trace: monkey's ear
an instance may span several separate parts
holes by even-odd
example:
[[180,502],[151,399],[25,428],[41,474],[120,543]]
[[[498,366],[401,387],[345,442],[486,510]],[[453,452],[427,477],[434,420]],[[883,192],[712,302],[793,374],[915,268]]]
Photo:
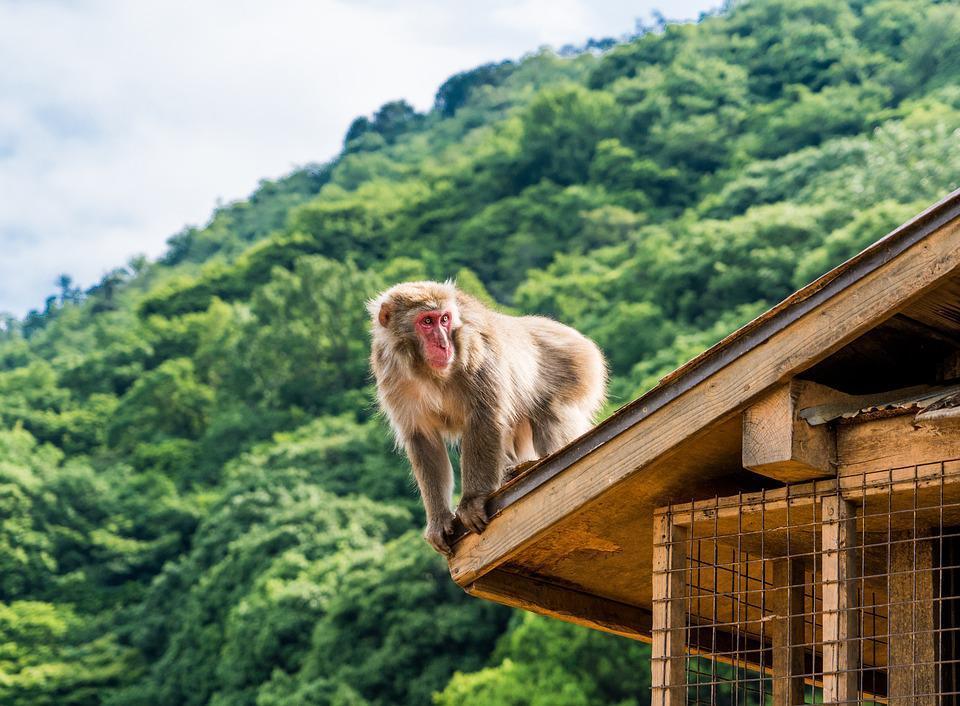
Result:
[[378,320],[381,326],[387,327],[392,314],[392,305],[388,302],[383,302],[380,306],[378,314]]

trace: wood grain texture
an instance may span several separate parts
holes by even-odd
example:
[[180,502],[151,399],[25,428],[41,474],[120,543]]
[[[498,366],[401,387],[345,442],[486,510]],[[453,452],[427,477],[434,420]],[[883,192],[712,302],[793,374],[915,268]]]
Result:
[[823,704],[858,704],[859,651],[857,642],[859,622],[856,581],[858,562],[855,510],[852,504],[836,495],[822,500],[822,580],[823,688]]
[[799,482],[829,477],[835,474],[836,450],[833,430],[825,425],[813,426],[799,417],[799,410],[848,397],[841,393],[811,382],[792,380],[769,391],[744,410],[742,436],[742,464],[747,469],[782,482]]
[[[760,488],[759,483],[774,483],[760,476],[744,473],[740,466],[740,416],[736,415],[685,446],[682,454],[671,453],[661,457],[644,472],[624,481],[617,493],[605,496],[601,505],[594,504],[567,518],[557,530],[544,535],[511,558],[505,565],[523,567],[523,571],[550,577],[562,585],[578,585],[584,590],[607,598],[650,608],[651,592],[652,525],[654,509],[677,497],[693,500],[708,494],[734,494],[744,489],[744,481],[756,483],[751,489]],[[691,496],[690,475],[697,475],[701,496]],[[654,485],[646,481],[647,474],[662,480]]]
[[954,278],[944,283],[941,287],[916,301],[909,309],[909,317],[937,330],[949,332],[956,338],[960,338],[960,278]]
[[657,496],[657,486],[684,480],[643,474],[651,462],[743,408],[764,391],[798,373],[908,305],[960,266],[960,223],[950,222],[820,305],[712,375],[575,462],[501,512],[482,535],[470,534],[457,544],[449,566],[453,579],[465,586],[539,540],[574,513],[591,511],[589,505],[619,491],[617,485],[634,475],[641,476],[642,482],[653,489],[649,496]]
[[840,477],[851,477],[866,473],[960,459],[960,420],[951,418],[918,421],[912,415],[882,419],[859,424],[841,425],[837,430],[838,473]]
[[687,529],[674,524],[669,513],[662,513],[655,516],[653,522],[652,626],[651,693],[651,706],[683,706],[686,702],[686,604],[684,603]]
[[888,698],[891,705],[937,706],[937,679],[935,615],[938,605],[935,601],[933,541],[909,533],[894,538],[891,549],[888,579],[889,628]]
[[601,598],[567,587],[563,587],[503,570],[497,570],[487,574],[465,588],[467,592],[474,596],[576,624],[629,638],[649,642],[652,624],[651,612],[645,609]]
[[805,660],[804,635],[804,594],[805,576],[802,560],[794,558],[774,560],[773,572],[772,608],[776,617],[772,625],[773,667],[773,706],[796,706],[804,703],[804,680]]

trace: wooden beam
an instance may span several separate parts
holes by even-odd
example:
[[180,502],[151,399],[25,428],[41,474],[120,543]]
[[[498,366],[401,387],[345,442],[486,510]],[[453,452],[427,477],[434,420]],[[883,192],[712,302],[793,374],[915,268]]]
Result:
[[825,497],[821,503],[822,521],[822,593],[823,679],[823,704],[846,704],[859,703],[858,692],[859,661],[858,656],[858,616],[856,579],[858,562],[855,510],[852,504],[837,496]]
[[[949,346],[960,346],[960,333],[924,322],[913,318],[901,312],[884,323],[886,328],[900,331],[911,337],[921,339],[930,339]],[[956,291],[950,291],[947,295],[947,301],[955,301]],[[929,296],[936,296],[933,292]],[[950,288],[955,290],[955,286]]]
[[466,590],[470,595],[591,628],[633,639],[649,642],[652,625],[652,616],[649,610],[607,599],[500,569],[489,573],[467,586]]
[[773,561],[773,577],[772,606],[775,616],[772,627],[773,661],[773,706],[795,706],[804,702],[805,641],[804,636],[804,597],[805,575],[802,561],[795,558],[786,558]]
[[[655,486],[660,481],[653,475],[646,477],[642,471],[654,460],[735,414],[762,392],[804,370],[907,306],[960,267],[960,220],[951,220],[857,279],[752,348],[729,358],[724,367],[667,401],[598,446],[589,436],[572,444],[574,460],[518,500],[502,508],[482,535],[469,534],[457,543],[450,565],[451,576],[462,586],[470,583],[539,541],[560,522],[619,492],[619,484],[632,476]],[[650,511],[665,500],[652,491],[643,505],[635,505],[636,512]],[[684,479],[669,478],[673,485]]]
[[759,474],[784,482],[797,482],[829,477],[835,474],[836,449],[833,431],[826,425],[812,426],[798,416],[799,410],[833,401],[846,396],[839,392],[811,382],[794,380],[771,390],[743,412],[742,437],[742,462],[744,467]]
[[652,634],[652,658],[651,662],[652,706],[681,706],[686,703],[686,607],[684,599],[686,579],[687,530],[673,523],[670,513],[662,513],[654,517],[653,543]]
[[937,609],[934,581],[933,541],[910,533],[894,537],[890,552],[890,564],[888,576],[889,625],[888,704],[896,705],[936,706],[939,689],[937,683],[936,633],[934,613]]
[[843,477],[884,470],[910,467],[960,458],[960,420],[948,419],[919,420],[911,416],[901,416],[854,424],[840,425],[837,430],[838,476]]
[[903,313],[912,319],[942,332],[960,337],[960,308],[958,304],[960,300],[960,280],[954,278],[944,282],[941,286],[917,301]]

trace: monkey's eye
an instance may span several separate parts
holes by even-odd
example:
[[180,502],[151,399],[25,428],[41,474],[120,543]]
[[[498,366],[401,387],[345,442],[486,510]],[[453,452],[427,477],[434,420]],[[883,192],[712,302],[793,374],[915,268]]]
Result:
[[450,317],[446,314],[443,314],[440,320],[441,324],[446,325],[449,321]]
[[426,316],[428,317],[424,317],[421,321],[421,324],[425,326],[430,326],[434,323],[432,317]]

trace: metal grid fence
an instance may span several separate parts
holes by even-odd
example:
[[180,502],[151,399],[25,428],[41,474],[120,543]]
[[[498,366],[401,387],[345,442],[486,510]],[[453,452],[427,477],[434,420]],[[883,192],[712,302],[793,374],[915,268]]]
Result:
[[791,706],[806,703],[960,704],[960,461],[881,471],[665,508],[656,515],[654,545],[654,705],[711,704]]

